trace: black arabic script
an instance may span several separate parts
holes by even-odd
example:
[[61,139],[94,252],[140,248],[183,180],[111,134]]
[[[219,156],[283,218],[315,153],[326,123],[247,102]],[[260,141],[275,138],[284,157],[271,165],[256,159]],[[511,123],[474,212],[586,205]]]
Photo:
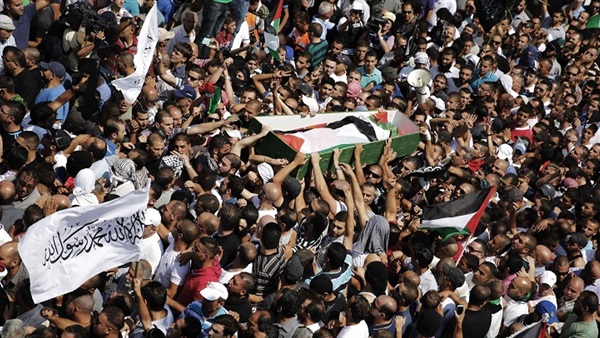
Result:
[[60,230],[50,238],[44,252],[42,265],[50,269],[53,264],[60,263],[77,257],[83,254],[91,252],[108,244],[117,243],[136,245],[140,243],[143,233],[142,210],[139,210],[130,216],[101,221],[97,219],[84,223],[77,222]]

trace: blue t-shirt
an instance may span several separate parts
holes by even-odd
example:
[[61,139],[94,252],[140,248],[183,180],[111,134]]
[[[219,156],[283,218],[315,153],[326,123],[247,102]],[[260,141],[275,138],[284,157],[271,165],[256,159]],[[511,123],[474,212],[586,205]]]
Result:
[[22,50],[28,47],[30,32],[31,23],[36,13],[36,8],[35,4],[30,4],[25,6],[23,15],[17,19],[13,19],[13,23],[15,27],[13,32],[13,36],[16,42],[16,47]]
[[[35,100],[35,104],[43,102],[51,102],[56,100],[61,94],[65,92],[65,89],[61,83],[57,86],[52,88],[46,88],[41,91],[37,96]],[[67,117],[69,110],[69,104],[68,102],[63,105],[57,110],[57,115],[56,119],[62,121],[63,124]]]

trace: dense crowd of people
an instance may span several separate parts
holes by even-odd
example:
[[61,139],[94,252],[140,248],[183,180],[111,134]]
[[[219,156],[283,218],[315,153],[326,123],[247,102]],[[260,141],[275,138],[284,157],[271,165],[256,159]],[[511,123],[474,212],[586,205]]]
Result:
[[[0,214],[0,317],[3,338],[167,337],[176,338],[266,337],[271,338],[506,337],[543,321],[541,336],[598,338],[600,279],[599,222],[600,120],[600,0],[539,1],[411,0],[196,0],[33,1],[4,0],[0,23],[0,133],[1,137]],[[140,260],[99,273],[72,292],[38,304],[32,299],[30,275],[19,253],[18,242],[36,222],[67,208],[99,205],[149,186],[149,200],[145,218]],[[396,110],[418,126],[420,139],[412,154],[399,157],[388,140],[375,164],[361,143],[355,146],[350,161],[340,161],[341,149],[333,150],[330,168],[322,168],[318,151],[285,159],[259,152],[254,146],[273,131],[265,124],[259,131],[249,125],[256,116],[299,115],[306,119],[334,112],[358,115]],[[492,188],[495,192],[473,233],[457,231],[448,235],[421,227],[423,211]],[[140,94],[133,103],[112,82],[135,74],[138,35],[154,5],[158,8],[159,42]],[[426,88],[413,88],[411,73],[423,69],[432,77]],[[267,41],[270,35],[280,39],[275,51]],[[296,172],[305,165],[309,171],[303,178]]]

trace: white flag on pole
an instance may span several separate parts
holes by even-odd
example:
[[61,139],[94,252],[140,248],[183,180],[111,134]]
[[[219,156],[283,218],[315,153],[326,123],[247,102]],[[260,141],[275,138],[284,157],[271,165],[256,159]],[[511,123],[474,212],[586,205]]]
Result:
[[35,303],[39,303],[74,290],[81,286],[88,279],[101,272],[139,259],[141,242],[143,235],[144,223],[148,200],[148,187],[134,191],[120,198],[98,205],[71,208],[60,211],[42,219],[33,225],[19,243],[18,248],[22,260],[30,275],[31,293]]
[[137,52],[134,57],[135,72],[127,77],[114,80],[111,83],[115,88],[123,93],[125,99],[131,104],[137,99],[142,89],[148,69],[152,64],[155,50],[158,39],[158,22],[157,7],[155,4],[147,14],[138,38]]

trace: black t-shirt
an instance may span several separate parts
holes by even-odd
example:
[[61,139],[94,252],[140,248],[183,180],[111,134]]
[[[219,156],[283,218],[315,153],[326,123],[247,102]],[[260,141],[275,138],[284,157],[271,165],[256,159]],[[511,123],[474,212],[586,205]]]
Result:
[[479,311],[466,310],[465,317],[463,323],[463,336],[471,338],[485,337],[491,325],[492,315],[485,307]]
[[250,302],[247,297],[237,300],[230,300],[228,299],[225,303],[224,307],[229,311],[233,311],[238,313],[240,317],[239,323],[246,323],[249,317],[252,313],[252,306]]
[[341,312],[344,311],[346,304],[346,299],[342,294],[338,294],[338,295],[334,301],[325,303],[326,309],[321,321],[324,323],[328,323],[332,319],[337,320]]
[[223,267],[226,267],[233,262],[236,256],[237,250],[242,241],[238,237],[233,231],[231,234],[224,236],[215,235],[214,237],[222,248],[223,250],[223,254],[220,261],[220,265]]
[[36,98],[39,93],[42,89],[37,82],[35,75],[31,72],[25,68],[22,72],[15,76],[13,78],[15,86],[15,92],[21,96],[27,103],[28,107],[33,107]]
[[0,128],[0,135],[2,139],[3,145],[3,150],[4,152],[15,144],[15,141],[18,136],[22,131],[22,129],[19,130],[15,132],[10,132],[10,133],[5,131],[4,128]]

